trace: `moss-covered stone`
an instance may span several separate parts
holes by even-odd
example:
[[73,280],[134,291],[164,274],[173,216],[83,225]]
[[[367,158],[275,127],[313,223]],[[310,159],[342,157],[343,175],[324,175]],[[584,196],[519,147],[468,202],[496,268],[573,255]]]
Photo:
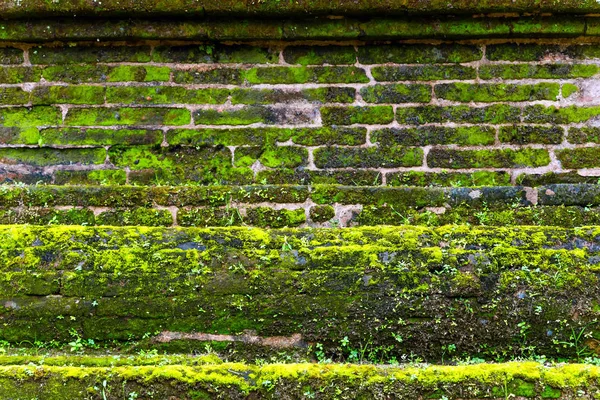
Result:
[[459,187],[496,186],[509,186],[511,177],[509,173],[502,171],[477,171],[472,173],[442,172],[437,173],[413,171],[407,172],[399,172],[387,174],[387,184],[391,186],[438,186],[442,187],[446,186]]
[[591,64],[572,64],[565,63],[561,64],[484,64],[479,67],[479,76],[483,79],[493,79],[497,78],[504,79],[550,79],[573,78],[587,78],[596,75],[599,71],[599,66]]
[[105,101],[105,88],[98,86],[38,86],[32,91],[31,96],[32,104],[40,105],[63,104],[103,104]]
[[187,70],[173,70],[173,80],[175,83],[190,84],[195,84],[214,83],[238,85],[244,82],[244,76],[243,71],[238,68],[202,68]]
[[548,45],[544,44],[520,43],[506,43],[504,44],[490,45],[486,47],[486,56],[489,60],[496,61],[500,60],[507,61],[540,61],[547,57],[550,58],[554,57],[580,60],[581,59],[588,59],[597,58],[600,54],[600,47],[595,44],[589,44],[562,46],[554,44]]
[[159,46],[155,48],[152,57],[153,62],[167,63],[211,64],[214,63],[225,64],[230,63],[257,64],[278,63],[278,52],[270,48],[240,45],[200,44],[200,45],[168,46]]
[[556,100],[560,92],[560,85],[556,83],[541,83],[533,85],[501,84],[480,84],[458,83],[452,83],[448,84],[438,84],[434,86],[436,96],[442,99],[463,102],[486,102],[509,101],[515,102],[522,101],[551,100]]
[[569,128],[567,138],[568,142],[575,144],[592,143],[600,143],[600,128],[594,127],[589,127],[577,128],[573,127]]
[[261,106],[256,105],[252,106],[220,109],[200,109],[193,112],[194,122],[195,125],[250,125],[256,123],[262,123],[270,125],[276,125],[281,124],[285,125],[304,124],[308,124],[312,122],[315,117],[315,113],[312,108],[290,108],[279,106]]
[[164,86],[152,87],[137,87],[129,86],[127,87],[108,87],[106,90],[106,102],[114,104],[221,104],[225,102],[229,95],[229,90],[225,89],[188,89],[181,87]]
[[61,111],[57,108],[49,106],[38,106],[27,108],[18,107],[4,108],[0,109],[0,125],[7,127],[32,127],[54,125],[58,125],[61,121]]
[[29,57],[32,64],[69,64],[90,63],[131,62],[146,62],[150,61],[150,46],[95,46],[77,45],[69,47],[53,47],[47,46],[39,47],[35,47],[29,50]]
[[358,61],[364,64],[382,64],[390,62],[398,63],[434,64],[439,63],[464,63],[481,59],[482,55],[481,47],[465,45],[442,45],[404,44],[403,45],[365,46],[358,47]]
[[411,124],[418,125],[430,123],[455,122],[472,123],[511,123],[520,122],[521,118],[521,109],[513,106],[502,104],[497,104],[484,107],[456,106],[446,106],[397,107],[396,112],[396,120],[402,124]]
[[305,185],[312,184],[330,184],[360,186],[380,185],[382,178],[381,173],[377,171],[365,170],[360,169],[319,171],[309,170],[302,168],[294,169],[279,169],[259,171],[256,175],[255,182],[259,183],[278,184],[301,184]]
[[173,223],[173,215],[167,210],[161,210],[139,207],[132,210],[130,209],[116,209],[102,212],[96,216],[95,223],[98,225],[125,226],[129,225],[138,226],[171,226]]
[[41,79],[42,70],[39,68],[33,67],[13,66],[15,67],[8,66],[4,66],[0,71],[0,83],[12,84],[28,82],[37,82]]
[[370,107],[354,106],[348,107],[322,107],[320,110],[323,123],[327,125],[341,125],[364,124],[386,124],[392,122],[394,118],[394,112],[392,106],[372,106]]
[[78,164],[82,165],[103,164],[106,157],[106,150],[102,148],[90,148],[80,149],[74,148],[70,149],[32,148],[2,148],[0,151],[0,159],[2,163],[9,164],[21,164],[33,166],[65,165]]
[[298,226],[306,222],[305,210],[303,208],[291,209],[285,209],[277,210],[267,207],[248,208],[246,217],[244,219],[248,223],[255,226],[262,227],[278,228],[287,227],[293,227]]
[[428,103],[432,97],[432,91],[430,85],[410,84],[395,84],[391,85],[377,85],[365,87],[360,90],[360,94],[365,101],[369,103]]
[[252,84],[289,84],[312,83],[368,83],[369,79],[363,69],[356,67],[341,66],[321,67],[306,67],[268,67],[252,68],[244,71],[245,80]]
[[11,64],[20,64],[24,62],[23,50],[21,49],[9,47],[2,47],[0,50],[0,64],[10,65]]
[[398,146],[391,146],[387,147],[322,147],[314,150],[314,159],[315,165],[319,168],[384,168],[403,167],[420,166],[423,162],[423,150],[419,148],[414,148]]
[[10,87],[6,88],[0,88],[0,104],[7,105],[21,105],[25,104],[29,102],[30,95],[31,94],[18,87]]
[[356,61],[356,53],[354,47],[348,46],[292,46],[284,48],[283,55],[285,61],[290,64],[313,65],[329,64],[333,65],[354,64]]
[[458,169],[456,168],[484,168],[488,167],[499,168],[509,168],[540,167],[550,164],[550,158],[547,150],[543,149],[497,150],[462,150],[440,149],[434,148],[428,153],[427,162],[430,167]]
[[163,139],[162,131],[158,130],[140,129],[113,129],[91,128],[47,128],[40,131],[38,141],[31,144],[58,145],[113,145],[118,144],[125,145],[160,144]]
[[58,185],[122,185],[126,183],[126,173],[124,170],[110,169],[103,169],[105,170],[81,171],[56,171],[54,174],[54,183]]
[[421,65],[419,66],[377,66],[372,68],[371,72],[375,80],[384,82],[411,81],[449,80],[454,79],[460,80],[475,79],[477,75],[476,69],[470,67],[455,65]]
[[335,211],[333,207],[328,205],[317,205],[319,206],[314,206],[310,208],[310,217],[313,222],[321,223],[326,222],[332,219],[335,215]]
[[94,126],[127,125],[186,125],[190,123],[190,111],[182,108],[126,108],[74,108],[69,110],[65,118],[65,124],[75,126]]
[[500,128],[499,137],[500,142],[516,144],[538,143],[547,144],[559,144],[562,142],[564,134],[564,129],[556,126],[548,127],[535,126],[517,125],[511,126],[504,126]]
[[321,88],[312,88],[300,90],[266,89],[236,89],[232,91],[231,96],[232,104],[257,104],[292,103],[302,102],[321,103],[351,103],[355,101],[356,92],[354,88],[344,87],[323,87]]
[[371,142],[378,142],[383,146],[397,145],[418,146],[441,144],[482,145],[487,145],[495,143],[495,129],[490,127],[461,127],[453,128],[434,126],[425,126],[416,128],[388,128],[380,130],[376,130],[371,133]]
[[598,157],[598,153],[599,149],[594,147],[585,147],[587,148],[564,149],[556,151],[556,156],[564,168],[572,169],[587,168],[592,168],[600,166],[600,160]]
[[155,82],[168,81],[170,78],[170,67],[119,65],[112,67],[111,66],[90,64],[86,65],[77,65],[63,64],[65,65],[49,66],[39,70],[45,80],[54,82],[77,83],[106,82]]
[[583,123],[599,115],[600,115],[600,107],[596,106],[584,107],[571,106],[563,107],[546,107],[542,105],[532,105],[530,106],[526,106],[523,111],[523,121],[533,123],[550,123],[554,124],[577,123]]

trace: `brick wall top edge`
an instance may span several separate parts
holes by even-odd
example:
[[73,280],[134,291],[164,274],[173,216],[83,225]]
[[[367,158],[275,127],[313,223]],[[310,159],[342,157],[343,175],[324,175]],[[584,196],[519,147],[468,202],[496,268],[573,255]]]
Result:
[[131,39],[152,40],[289,40],[355,40],[432,39],[437,40],[495,38],[596,37],[600,35],[600,17],[592,16],[585,17],[561,15],[557,16],[495,16],[491,17],[451,16],[364,18],[341,17],[334,19],[325,17],[305,19],[271,19],[215,18],[195,20],[178,18],[164,19],[126,19],[70,18],[30,20],[12,20],[0,21],[0,42],[38,42],[62,40],[127,40]]
[[369,0],[274,0],[254,1],[228,0],[105,0],[101,1],[87,0],[57,0],[52,2],[45,0],[5,0],[0,3],[0,16],[5,19],[28,17],[83,16],[147,16],[151,15],[226,16],[270,16],[275,17],[317,15],[367,15],[438,14],[511,13],[600,13],[600,4],[595,0]]

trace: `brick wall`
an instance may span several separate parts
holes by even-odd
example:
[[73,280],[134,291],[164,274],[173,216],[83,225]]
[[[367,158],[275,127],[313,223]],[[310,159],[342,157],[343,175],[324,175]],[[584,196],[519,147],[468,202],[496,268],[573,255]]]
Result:
[[[480,223],[474,208],[499,208],[491,221],[506,225],[506,206],[511,203],[531,225],[557,221],[555,205],[568,206],[578,218],[558,222],[566,227],[598,220],[597,212],[582,212],[592,194],[574,202],[572,193],[595,193],[600,174],[599,84],[595,78],[600,69],[600,44],[563,40],[486,41],[430,43],[269,42],[248,44],[165,42],[10,44],[0,49],[0,179],[6,183],[70,185],[106,185],[104,198],[96,201],[83,197],[69,200],[5,203],[0,218],[3,223],[62,223],[171,225],[210,225],[251,224],[262,226],[342,225],[390,223],[426,218],[429,224],[457,223],[461,220]],[[143,205],[129,202],[113,209],[103,199],[128,196],[117,185],[225,185],[220,199],[203,204],[185,199],[178,202],[149,200],[143,210],[125,209]],[[262,185],[270,195],[242,196],[234,187],[238,185]],[[294,184],[293,197],[267,185]],[[368,198],[364,189],[338,188],[330,185],[373,187]],[[545,187],[559,183],[581,184],[560,189]],[[459,190],[459,187],[496,187],[491,190]],[[3,196],[14,196],[21,188],[5,189]],[[545,213],[533,219],[532,206]],[[400,188],[424,186],[418,193]],[[195,196],[206,195],[206,189],[198,188]],[[67,189],[39,189],[59,192]]]

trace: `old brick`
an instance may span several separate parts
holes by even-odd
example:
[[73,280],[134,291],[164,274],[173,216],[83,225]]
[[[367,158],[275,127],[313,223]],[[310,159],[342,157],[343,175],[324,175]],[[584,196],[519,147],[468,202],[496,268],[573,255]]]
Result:
[[284,124],[305,124],[312,123],[316,116],[316,111],[311,108],[270,107],[266,106],[248,106],[240,108],[214,109],[202,109],[194,112],[194,121],[196,125],[208,125],[212,124],[217,125],[249,125],[255,123],[262,123],[271,125]]
[[41,143],[48,145],[105,145],[126,144],[130,145],[147,144],[161,144],[163,137],[162,131],[158,130],[132,129],[110,129],[88,128],[47,128],[40,131]]
[[391,84],[389,85],[380,85],[370,86],[362,88],[360,92],[362,97],[366,102],[371,103],[426,103],[430,101],[432,96],[431,91],[431,87],[428,85],[412,84]]
[[551,126],[553,127],[531,126],[526,126],[515,125],[511,126],[505,126],[500,128],[499,137],[500,142],[516,144],[538,143],[547,144],[559,144],[562,142],[564,131],[561,127]]
[[419,66],[379,66],[371,68],[371,72],[375,80],[387,82],[405,81],[454,80],[476,79],[477,73],[474,68],[457,65],[421,65]]
[[154,62],[169,63],[205,63],[209,64],[216,63],[232,63],[257,64],[278,63],[278,51],[267,48],[243,45],[216,45],[208,44],[206,45],[163,46],[160,46],[155,49],[152,57]]
[[348,147],[323,147],[314,150],[314,159],[315,165],[319,168],[346,168],[350,167],[361,168],[369,168],[380,167],[384,168],[403,167],[418,166],[422,164],[423,160],[423,151],[418,148],[412,148],[397,146],[392,146],[388,147],[370,147],[366,148]]
[[585,148],[568,149],[556,150],[556,156],[564,168],[574,169],[583,168],[593,168],[600,167],[600,148],[596,147],[587,147]]
[[98,86],[37,86],[32,93],[32,103],[35,104],[45,105],[58,104],[103,104],[104,100],[105,88]]
[[473,150],[459,150],[434,148],[428,153],[427,162],[430,167],[458,169],[459,168],[510,168],[539,167],[548,165],[550,162],[548,151],[544,149],[529,149],[511,150],[507,149]]
[[224,84],[239,84],[243,83],[244,79],[243,71],[237,68],[197,68],[199,69],[187,70],[177,70],[173,71],[173,79],[175,83],[190,84],[217,83]]
[[245,77],[248,82],[254,84],[289,84],[312,83],[368,83],[369,79],[363,69],[355,67],[351,67],[332,66],[330,67],[269,67],[253,68],[245,71]]
[[389,128],[373,131],[371,135],[371,141],[378,142],[383,146],[400,145],[419,146],[437,144],[485,145],[493,144],[495,140],[495,129],[491,127],[459,127],[455,128],[434,126],[425,126],[416,128]]
[[386,124],[392,122],[394,118],[394,112],[392,106],[374,106],[368,107],[352,106],[350,107],[321,107],[321,114],[323,123],[329,125],[373,124]]
[[190,111],[186,109],[176,108],[76,108],[69,110],[65,119],[65,124],[75,126],[86,126],[133,125],[187,125],[190,121]]
[[479,84],[457,83],[441,84],[435,85],[434,89],[437,97],[448,100],[463,102],[486,102],[509,101],[517,102],[522,101],[551,100],[556,100],[560,91],[560,85],[556,83],[543,83],[532,85],[502,84]]
[[502,104],[498,104],[484,107],[454,106],[445,107],[435,106],[407,107],[399,107],[396,111],[396,120],[402,124],[413,124],[418,125],[430,123],[456,122],[469,123],[509,123],[520,122],[521,109],[513,106]]
[[30,60],[32,64],[72,64],[122,62],[146,62],[150,61],[150,46],[84,46],[80,45],[71,47],[37,47],[30,49],[29,54]]
[[68,149],[34,148],[2,148],[0,151],[0,162],[7,164],[22,164],[36,166],[61,165],[81,164],[85,165],[94,164],[103,164],[106,156],[106,152],[104,148]]
[[431,64],[448,62],[451,63],[464,63],[479,60],[482,56],[482,51],[480,47],[468,45],[440,45],[406,44],[404,45],[384,45],[380,46],[372,45],[359,47],[358,52],[358,59],[360,63],[367,64],[399,63],[422,64]]
[[333,65],[340,64],[354,64],[356,61],[356,53],[353,46],[290,46],[283,51],[283,55],[286,62],[290,64],[312,65],[329,64]]
[[148,87],[139,87],[130,86],[126,87],[107,87],[106,98],[108,103],[135,104],[220,104],[225,102],[229,94],[229,89],[188,89],[181,87],[164,86]]

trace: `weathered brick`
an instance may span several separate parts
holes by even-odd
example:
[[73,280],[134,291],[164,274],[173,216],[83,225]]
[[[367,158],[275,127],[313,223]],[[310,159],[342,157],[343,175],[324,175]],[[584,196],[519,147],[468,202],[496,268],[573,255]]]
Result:
[[388,85],[378,85],[365,87],[360,90],[360,94],[365,101],[369,103],[427,103],[432,99],[431,86],[427,85],[413,84],[390,84]]
[[230,207],[225,209],[212,207],[210,208],[199,208],[179,209],[177,215],[177,225],[184,226],[204,227],[207,226],[238,226],[243,224],[242,216],[238,209]]
[[108,82],[127,82],[131,81],[138,82],[150,82],[169,81],[171,71],[169,67],[147,66],[142,66],[120,65],[109,69],[106,78]]
[[312,221],[320,223],[330,221],[335,215],[335,210],[332,206],[328,205],[317,205],[319,206],[314,206],[310,208],[309,214]]
[[71,47],[35,47],[29,50],[29,57],[32,64],[72,64],[95,63],[124,62],[146,62],[150,61],[150,46],[85,46],[79,45]]
[[96,224],[99,225],[122,226],[133,226],[137,225],[146,226],[171,226],[173,223],[173,215],[167,210],[162,210],[138,207],[132,210],[130,209],[117,209],[105,211],[96,216]]
[[24,210],[13,210],[9,209],[0,211],[0,224],[20,224],[43,225],[55,224],[66,225],[94,225],[94,214],[92,210],[86,209],[73,208],[64,210],[60,210],[48,208],[34,209],[28,208]]
[[38,106],[27,108],[22,107],[4,108],[0,109],[0,125],[3,126],[30,127],[54,125],[60,124],[62,115],[60,109],[49,106]]
[[108,103],[120,104],[221,104],[226,101],[229,94],[229,89],[189,89],[182,87],[163,86],[143,87],[128,86],[126,87],[108,87],[106,91],[106,99]]
[[600,167],[600,147],[586,147],[584,148],[568,149],[556,150],[556,156],[564,168],[572,169],[587,168],[593,168]]
[[129,125],[185,125],[190,123],[190,111],[186,109],[174,108],[75,108],[69,110],[65,119],[65,125],[82,126],[90,126]]
[[173,80],[175,83],[190,84],[217,83],[224,84],[233,84],[235,85],[243,83],[244,79],[243,71],[238,68],[196,68],[198,69],[186,70],[173,70]]
[[319,168],[346,168],[350,167],[361,168],[376,168],[378,167],[385,168],[419,166],[423,163],[423,153],[422,149],[397,146],[390,146],[388,147],[323,147],[314,150],[314,159],[315,165]]
[[577,123],[585,122],[600,115],[600,106],[584,107],[571,106],[565,107],[546,107],[542,105],[524,106],[523,113],[523,122],[538,123],[550,123],[554,124]]
[[111,66],[90,64],[91,65],[67,65],[49,66],[42,68],[37,68],[41,73],[45,80],[54,82],[77,83],[106,82],[127,82],[132,81],[139,82],[168,81],[170,78],[170,68],[166,67],[148,66],[139,66],[123,65],[112,67]]
[[0,63],[5,65],[10,64],[20,64],[24,62],[24,55],[23,50],[16,48],[6,47],[2,47],[0,50]]
[[278,63],[278,51],[267,48],[243,45],[216,45],[208,44],[206,45],[163,46],[160,46],[154,49],[152,58],[154,62],[171,63],[232,63],[257,64]]
[[301,128],[289,129],[279,135],[278,140],[283,141],[290,139],[296,144],[309,146],[328,145],[338,144],[343,145],[357,145],[364,144],[366,140],[366,128],[355,127],[351,128],[341,127],[324,127],[322,128]]
[[560,85],[557,83],[541,83],[533,85],[501,84],[479,84],[457,83],[441,84],[435,85],[434,89],[437,97],[448,100],[463,102],[473,102],[522,101],[551,100],[556,100],[560,91]]
[[505,126],[500,128],[499,137],[500,142],[516,144],[538,143],[545,144],[561,144],[564,134],[563,128],[555,126],[549,127],[512,125],[514,126]]
[[356,93],[354,88],[344,87],[325,87],[321,88],[312,88],[301,90],[267,89],[236,89],[231,92],[232,104],[262,104],[285,103],[301,102],[332,103],[350,103],[354,101]]
[[487,145],[495,143],[495,129],[491,127],[457,127],[457,128],[433,126],[425,126],[416,128],[389,128],[373,131],[371,137],[371,142],[379,142],[381,146],[399,145],[418,146],[438,144],[480,145]]
[[402,45],[386,45],[378,46],[374,45],[362,46],[358,48],[358,59],[360,63],[367,64],[399,63],[420,64],[431,64],[448,62],[453,63],[463,63],[480,60],[482,57],[482,51],[480,47],[468,45],[444,45],[404,44]]
[[32,103],[41,105],[62,104],[103,104],[104,102],[105,88],[98,86],[37,86],[32,93]]
[[507,149],[473,150],[462,150],[434,148],[430,150],[427,159],[427,163],[431,167],[457,169],[460,168],[510,168],[539,167],[548,165],[550,162],[548,151],[544,149],[529,149],[511,150]]
[[50,183],[52,179],[52,175],[50,174],[37,171],[29,172],[23,172],[19,171],[19,167],[15,170],[10,167],[0,167],[0,183],[9,184],[15,183],[28,184]]
[[593,44],[574,45],[568,46],[553,45],[506,43],[508,44],[488,45],[486,51],[486,57],[490,60],[494,61],[498,60],[509,61],[541,61],[545,59],[563,58],[580,59],[598,58],[600,55],[600,46]]
[[39,144],[40,138],[40,133],[38,129],[34,127],[28,127],[24,128],[14,127],[0,126],[0,144],[18,144],[35,145]]
[[306,222],[306,216],[303,208],[277,210],[267,207],[256,207],[247,209],[247,214],[244,220],[247,224],[260,227],[281,228],[288,226],[293,227],[298,226]]
[[13,84],[27,82],[37,82],[40,80],[42,73],[42,68],[34,67],[10,66],[6,66],[0,69],[0,83]]
[[329,64],[333,65],[340,64],[354,64],[356,61],[356,52],[353,46],[330,46],[292,46],[285,48],[283,52],[284,60],[290,64],[313,65]]
[[30,93],[26,92],[20,87],[5,87],[0,89],[0,104],[15,105],[22,105],[28,103],[30,97]]
[[166,136],[167,142],[171,145],[189,145],[193,146],[206,145],[222,145],[227,146],[254,145],[263,146],[270,128],[247,128],[221,129],[207,128],[205,129],[174,129],[168,130]]
[[520,174],[516,179],[516,183],[523,186],[535,187],[545,185],[563,183],[580,183],[597,184],[599,177],[595,176],[586,176],[580,175],[576,172],[559,173],[551,172],[543,174]]
[[353,106],[351,107],[321,107],[321,114],[323,123],[329,125],[373,124],[386,124],[392,122],[394,118],[394,112],[392,106],[375,106],[367,107]]
[[297,168],[295,169],[275,169],[259,171],[256,177],[256,182],[268,184],[300,184],[304,185],[315,184],[323,184],[346,185],[362,186],[377,185],[381,184],[381,174],[376,171],[362,170],[358,169],[346,170],[322,171],[316,171]]
[[455,187],[492,186],[509,186],[511,177],[509,173],[502,171],[477,171],[470,173],[448,172],[442,172],[436,173],[416,171],[402,172],[388,173],[386,177],[387,184],[390,186],[433,186],[446,187],[450,186]]
[[532,78],[539,79],[583,78],[594,76],[599,72],[600,67],[592,64],[568,64],[563,64],[484,64],[479,67],[479,76],[483,79],[493,79],[497,78],[506,79],[528,79]]
[[0,151],[0,162],[7,164],[22,164],[36,166],[61,165],[84,164],[82,165],[97,164],[103,164],[106,156],[106,152],[104,148],[68,149],[34,148],[2,148]]
[[149,144],[160,144],[163,139],[162,131],[158,130],[132,129],[110,129],[88,128],[48,128],[41,130],[40,135],[41,143],[48,145],[105,145],[126,144],[130,145]]
[[286,146],[262,148],[254,146],[255,147],[239,147],[235,149],[234,160],[236,166],[247,167],[251,165],[258,160],[263,165],[270,168],[294,168],[306,164],[308,153],[305,148],[296,146]]
[[461,80],[474,79],[478,76],[475,68],[456,65],[420,65],[418,66],[379,66],[371,68],[371,72],[375,80],[385,82],[408,81],[452,80]]
[[249,125],[255,123],[262,123],[271,125],[284,124],[304,124],[313,123],[316,116],[316,109],[308,108],[273,107],[263,106],[249,106],[240,108],[214,109],[201,109],[194,112],[194,124],[199,125],[211,124],[218,125]]
[[54,184],[59,185],[121,185],[126,183],[126,173],[124,170],[110,169],[104,169],[100,170],[85,171],[77,170],[59,170],[54,173]]
[[245,77],[248,82],[254,84],[259,84],[263,83],[268,84],[329,83],[368,83],[369,79],[363,69],[356,67],[350,67],[333,66],[329,67],[267,67],[253,68],[245,71]]
[[600,128],[596,127],[591,127],[575,128],[573,127],[569,129],[567,137],[568,142],[575,144],[592,143],[600,143]]
[[418,125],[430,123],[456,122],[469,123],[509,123],[520,122],[521,109],[513,106],[502,104],[498,104],[484,107],[470,107],[465,105],[445,107],[435,106],[407,107],[400,107],[396,109],[396,120],[402,124],[413,124]]
[[221,146],[209,146],[191,147],[171,146],[164,148],[157,146],[112,146],[109,151],[110,160],[116,166],[120,168],[130,167],[131,171],[129,175],[129,182],[140,184],[174,184],[193,183],[198,185],[231,184],[246,184],[253,182],[253,172],[248,168],[233,168],[231,161],[231,153],[229,149]]

